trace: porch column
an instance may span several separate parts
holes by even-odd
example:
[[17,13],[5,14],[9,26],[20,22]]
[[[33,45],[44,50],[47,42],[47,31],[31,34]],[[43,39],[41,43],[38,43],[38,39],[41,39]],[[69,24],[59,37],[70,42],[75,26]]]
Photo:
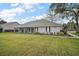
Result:
[[4,28],[3,30],[2,28],[2,32],[5,32]]
[[14,32],[16,32],[16,28],[14,28]]
[[49,35],[51,33],[50,26],[48,27],[49,29]]
[[14,28],[14,32],[17,32],[15,30],[17,29]]
[[19,34],[21,32],[19,27],[18,30]]

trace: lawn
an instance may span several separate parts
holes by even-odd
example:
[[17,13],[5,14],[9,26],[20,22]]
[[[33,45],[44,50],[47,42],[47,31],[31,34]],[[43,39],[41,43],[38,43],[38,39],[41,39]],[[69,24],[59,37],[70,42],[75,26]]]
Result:
[[0,55],[3,56],[9,56],[7,55],[12,56],[28,56],[26,55],[31,56],[70,56],[74,55],[75,56],[79,56],[79,39],[73,38],[68,38],[60,37],[56,37],[52,35],[41,35],[27,34],[12,33],[0,33]]
[[79,32],[77,33],[72,33],[74,34],[78,36],[79,36]]

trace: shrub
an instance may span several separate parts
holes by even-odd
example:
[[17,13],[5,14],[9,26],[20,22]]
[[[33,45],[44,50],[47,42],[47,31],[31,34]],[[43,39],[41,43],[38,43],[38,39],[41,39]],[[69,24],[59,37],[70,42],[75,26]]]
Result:
[[56,35],[63,36],[64,36],[64,33],[62,32],[60,32]]

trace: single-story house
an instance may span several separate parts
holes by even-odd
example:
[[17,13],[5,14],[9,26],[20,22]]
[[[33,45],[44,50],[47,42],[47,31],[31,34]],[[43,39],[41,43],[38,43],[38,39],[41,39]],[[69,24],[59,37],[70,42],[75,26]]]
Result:
[[0,32],[12,32],[17,31],[13,28],[16,26],[21,25],[19,23],[15,22],[7,22],[9,23],[1,24],[0,25]]
[[58,34],[56,33],[60,32],[61,28],[62,30],[62,25],[55,23],[51,22],[47,20],[42,19],[42,20],[31,21],[24,24],[18,25],[20,26],[15,26],[15,30],[19,30],[17,31],[19,32],[29,33],[27,32],[31,33],[38,33],[51,34]]

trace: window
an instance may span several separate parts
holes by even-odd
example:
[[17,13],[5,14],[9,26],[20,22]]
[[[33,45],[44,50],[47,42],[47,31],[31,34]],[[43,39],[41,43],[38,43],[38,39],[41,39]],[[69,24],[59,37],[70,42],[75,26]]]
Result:
[[49,27],[49,33],[50,31],[50,25]]
[[0,32],[4,31],[3,30],[3,28],[0,28]]
[[29,27],[29,31],[30,33],[30,29]]
[[46,33],[47,31],[47,26],[46,28]]

